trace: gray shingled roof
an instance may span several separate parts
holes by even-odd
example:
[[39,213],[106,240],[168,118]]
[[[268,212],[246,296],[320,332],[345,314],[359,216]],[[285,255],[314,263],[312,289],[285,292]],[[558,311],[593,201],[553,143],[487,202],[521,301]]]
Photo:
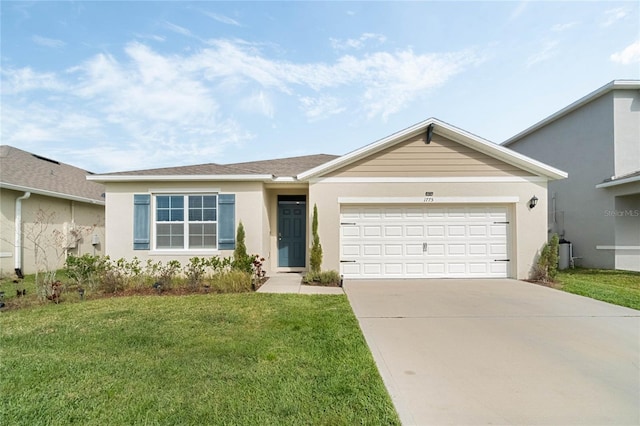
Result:
[[313,168],[337,158],[337,156],[324,154],[311,155],[259,161],[225,164],[218,164],[212,163],[187,166],[161,168],[142,170],[127,171],[103,174],[105,176],[166,176],[174,175],[179,176],[192,175],[272,175],[277,177],[288,176],[295,176],[302,172]]
[[8,145],[0,145],[0,187],[21,190],[43,193],[54,196],[59,193],[62,198],[85,199],[89,202],[93,201],[104,202],[103,196],[105,189],[103,185],[95,182],[87,181],[86,176],[92,173],[82,169],[33,154]]

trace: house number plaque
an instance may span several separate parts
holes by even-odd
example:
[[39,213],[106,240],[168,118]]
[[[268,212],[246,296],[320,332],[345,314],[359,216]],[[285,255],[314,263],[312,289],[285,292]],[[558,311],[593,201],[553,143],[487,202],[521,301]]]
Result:
[[434,196],[433,198],[434,193],[432,192],[426,191],[424,197],[424,202],[426,203],[430,203],[434,202]]

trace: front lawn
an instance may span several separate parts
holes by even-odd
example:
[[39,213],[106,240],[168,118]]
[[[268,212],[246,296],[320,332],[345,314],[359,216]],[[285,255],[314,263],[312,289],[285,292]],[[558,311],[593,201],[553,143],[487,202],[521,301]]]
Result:
[[558,274],[557,279],[558,283],[557,287],[562,290],[572,293],[589,297],[607,302],[640,310],[640,273],[634,272],[615,270],[587,269],[578,268],[561,271]]
[[149,424],[304,425],[400,424],[398,418],[345,296],[315,296],[248,293],[244,294],[169,296],[149,296],[106,298],[78,303],[49,304],[0,313],[0,416],[3,424],[62,424],[77,423],[85,425]]

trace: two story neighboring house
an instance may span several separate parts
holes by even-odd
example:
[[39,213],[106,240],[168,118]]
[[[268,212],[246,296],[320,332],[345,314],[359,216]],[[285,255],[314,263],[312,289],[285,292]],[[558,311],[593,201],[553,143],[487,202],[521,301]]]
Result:
[[46,270],[54,270],[63,267],[67,254],[103,254],[105,201],[104,196],[104,186],[98,183],[87,181],[86,176],[91,173],[79,168],[21,150],[4,144],[0,149],[0,275],[13,274],[17,267],[25,274]]
[[569,179],[550,181],[548,189],[549,205],[549,232],[557,233],[573,244],[573,256],[578,258],[580,266],[640,271],[640,80],[615,80],[600,88],[504,142],[503,146],[568,172]]

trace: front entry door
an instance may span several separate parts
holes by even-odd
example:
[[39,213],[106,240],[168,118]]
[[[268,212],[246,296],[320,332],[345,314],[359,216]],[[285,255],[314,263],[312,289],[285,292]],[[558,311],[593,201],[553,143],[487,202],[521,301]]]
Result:
[[278,196],[278,267],[304,267],[306,255],[306,200],[305,196]]

